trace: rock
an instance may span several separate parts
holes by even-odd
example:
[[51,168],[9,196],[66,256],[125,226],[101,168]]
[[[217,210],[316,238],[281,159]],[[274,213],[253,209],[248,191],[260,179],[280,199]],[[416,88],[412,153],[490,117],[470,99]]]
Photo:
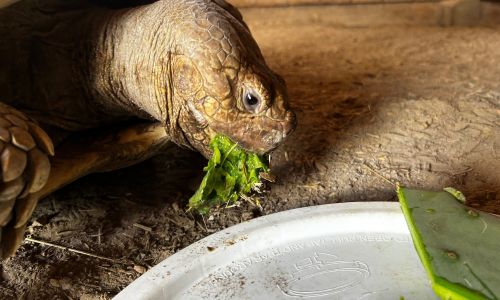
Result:
[[134,265],[133,269],[138,273],[141,274],[145,273],[147,270],[147,268],[143,266],[139,265]]
[[57,279],[53,279],[53,278],[49,280],[49,284],[53,287],[60,287],[59,281]]

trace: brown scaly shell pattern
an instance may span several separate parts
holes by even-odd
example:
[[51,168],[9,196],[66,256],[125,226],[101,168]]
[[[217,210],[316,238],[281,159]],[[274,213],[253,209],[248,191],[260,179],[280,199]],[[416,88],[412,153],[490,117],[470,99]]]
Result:
[[3,103],[0,103],[0,166],[1,170],[0,197],[0,223],[1,231],[0,235],[1,257],[5,259],[14,253],[23,237],[24,230],[38,200],[38,197],[30,197],[30,195],[39,191],[47,182],[50,171],[50,165],[49,156],[54,156],[54,148],[51,140],[44,130],[40,128],[36,122],[21,112]]

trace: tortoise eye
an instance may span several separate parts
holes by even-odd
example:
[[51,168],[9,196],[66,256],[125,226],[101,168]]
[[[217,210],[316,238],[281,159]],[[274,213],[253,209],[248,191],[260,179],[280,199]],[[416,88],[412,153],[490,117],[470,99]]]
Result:
[[260,106],[261,102],[261,98],[253,91],[248,91],[244,93],[243,101],[244,105],[247,110],[252,113],[253,113],[257,112]]

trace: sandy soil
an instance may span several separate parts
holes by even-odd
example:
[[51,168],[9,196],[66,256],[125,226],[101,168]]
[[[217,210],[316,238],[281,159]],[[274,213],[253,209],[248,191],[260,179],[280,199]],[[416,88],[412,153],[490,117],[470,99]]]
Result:
[[282,25],[276,19],[270,24],[263,22],[251,22],[251,27],[271,66],[286,78],[293,105],[298,115],[300,124],[295,134],[273,156],[273,168],[279,179],[262,201],[262,210],[244,202],[240,207],[216,211],[204,219],[185,212],[185,203],[199,182],[204,161],[198,154],[175,149],[140,165],[120,171],[87,177],[55,194],[38,206],[29,228],[29,235],[33,238],[111,258],[114,262],[26,242],[15,257],[2,265],[0,299],[109,299],[148,268],[206,235],[257,216],[304,206],[351,201],[395,201],[394,183],[437,190],[451,185],[464,191],[473,204],[500,213],[500,38],[499,28],[421,28],[417,27],[345,28],[317,25],[302,26]]

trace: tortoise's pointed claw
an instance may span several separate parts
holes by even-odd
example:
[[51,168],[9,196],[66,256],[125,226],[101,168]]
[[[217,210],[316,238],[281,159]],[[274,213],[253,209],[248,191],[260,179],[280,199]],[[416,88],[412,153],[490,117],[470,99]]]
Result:
[[35,139],[38,145],[43,151],[51,156],[54,156],[55,150],[54,152],[54,147],[52,141],[45,131],[35,124],[30,122],[29,125],[30,131]]
[[39,199],[40,198],[36,195],[30,194],[24,198],[16,200],[15,211],[15,220],[14,227],[17,228],[21,227],[23,224],[27,223],[33,212]]
[[14,145],[22,150],[26,151],[30,151],[31,149],[35,148],[36,144],[30,133],[24,129],[19,127],[13,127],[9,130],[12,137],[12,142]]
[[26,153],[12,145],[7,144],[0,157],[2,168],[3,181],[8,182],[13,180],[21,176],[25,169],[27,162],[27,157]]
[[43,188],[48,180],[51,168],[50,162],[47,156],[43,152],[38,149],[34,149],[29,152],[28,156],[30,162],[28,180],[26,187],[26,191],[29,193],[33,193],[37,192]]

